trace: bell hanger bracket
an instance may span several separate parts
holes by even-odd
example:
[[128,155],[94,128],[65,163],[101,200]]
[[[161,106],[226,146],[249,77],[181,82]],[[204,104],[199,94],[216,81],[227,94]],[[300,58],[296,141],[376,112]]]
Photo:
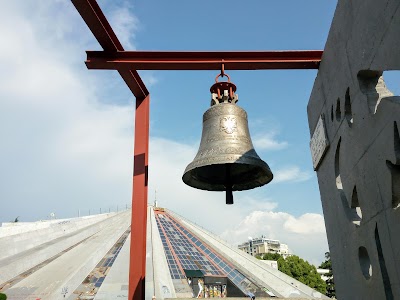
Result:
[[[236,90],[236,84],[232,83],[228,74],[226,74],[224,70],[225,66],[223,62],[221,65],[221,72],[217,75],[215,79],[215,83],[211,86],[210,91],[212,96],[211,99],[211,106],[221,103],[229,103],[236,104],[238,101],[238,96],[239,95],[235,94]],[[218,81],[219,77],[224,78],[222,77],[227,77],[228,81]]]

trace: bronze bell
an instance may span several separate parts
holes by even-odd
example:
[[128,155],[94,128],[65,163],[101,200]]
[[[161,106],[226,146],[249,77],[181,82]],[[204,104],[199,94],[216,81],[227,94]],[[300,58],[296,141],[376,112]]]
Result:
[[[195,188],[212,191],[226,191],[226,204],[233,204],[233,196],[232,191],[238,191],[252,189],[267,184],[273,179],[273,175],[268,165],[259,157],[254,149],[250,136],[248,126],[247,113],[243,109],[236,105],[239,97],[235,94],[236,86],[230,82],[230,77],[225,74],[221,74],[216,77],[216,82],[210,89],[212,94],[211,107],[203,114],[203,126],[201,142],[198,152],[194,159],[186,168],[182,180],[188,185]],[[218,82],[218,76],[227,76],[229,82]]]

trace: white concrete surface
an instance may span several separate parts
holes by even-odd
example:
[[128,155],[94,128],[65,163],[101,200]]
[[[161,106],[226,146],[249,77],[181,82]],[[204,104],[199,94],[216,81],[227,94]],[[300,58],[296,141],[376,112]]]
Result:
[[147,209],[147,216],[146,239],[146,266],[145,289],[145,300],[151,300],[153,296],[155,296],[154,264],[153,259],[153,241],[152,243],[154,231],[152,226],[154,219],[151,219],[153,210],[149,206]]
[[[8,256],[4,258],[0,258],[0,284],[5,282],[41,263],[96,233],[109,225],[111,219],[117,215],[114,213],[92,218],[80,220],[73,219],[69,222],[61,224],[57,223],[54,224],[56,233],[55,237],[51,234],[47,236],[39,233],[40,229],[35,229],[35,234],[31,235],[34,242],[29,242],[29,232],[22,233],[22,239],[19,239],[20,235],[12,235],[0,240],[0,249],[11,252],[17,252],[16,254]],[[27,244],[33,245],[37,243],[42,240],[40,244],[23,251],[18,251],[27,248]],[[44,230],[46,233],[54,227],[52,226]],[[63,226],[69,226],[64,233]],[[4,245],[5,240],[7,240],[8,245]],[[62,235],[59,234],[62,230]]]
[[0,239],[0,259],[12,256],[40,245],[63,236],[67,235],[85,227],[89,226],[116,214],[114,212],[109,214],[104,214],[94,217],[86,217],[53,221],[49,222],[44,226],[42,222],[34,222],[31,224],[26,224],[18,226],[12,226],[0,227],[0,233],[4,234]]
[[[147,262],[153,260],[152,264],[147,264],[146,277],[146,299],[151,299],[152,295],[151,292],[153,292],[157,299],[171,298],[175,298],[177,297],[169,269],[164,249],[158,229],[153,209],[149,206],[148,229],[148,237],[152,238],[147,240],[152,242],[147,245]],[[153,287],[153,291],[147,288],[147,286]]]
[[131,211],[124,211],[111,218],[104,221],[108,224],[91,237],[42,268],[38,270],[9,289],[3,292],[11,299],[19,300],[20,299],[39,299],[43,300],[62,299],[61,293],[66,291],[66,298],[70,297],[72,292],[79,286],[86,277],[126,230],[130,226],[131,218]]
[[63,219],[59,219],[43,220],[32,222],[6,222],[0,223],[0,238],[16,234],[20,234],[26,232],[33,231],[38,229],[42,229],[50,227],[58,223],[64,223],[65,221],[72,222],[76,222],[89,220],[98,221],[116,213],[103,213],[105,214],[100,214],[88,216],[84,216],[75,218]]
[[131,236],[130,233],[119,253],[105,279],[99,289],[94,299],[95,300],[125,299],[128,299],[128,286],[129,274],[130,252],[130,248]]
[[266,264],[275,269],[278,269],[278,265],[277,261],[271,260],[259,260],[262,262]]

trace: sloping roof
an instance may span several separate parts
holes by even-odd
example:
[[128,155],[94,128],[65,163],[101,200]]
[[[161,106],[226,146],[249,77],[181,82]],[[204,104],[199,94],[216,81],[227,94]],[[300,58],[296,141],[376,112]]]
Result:
[[[265,297],[272,296],[286,298],[323,299],[329,299],[324,295],[279,271],[266,265],[250,255],[227,243],[203,228],[199,227],[188,220],[167,209],[163,211],[155,211],[150,208],[151,221],[154,225],[153,241],[159,240],[158,244],[163,246],[157,252],[156,257],[165,257],[164,270],[157,270],[159,263],[152,266],[155,273],[170,272],[169,288],[174,289],[178,298],[182,298],[191,290],[185,280],[188,277],[197,277],[190,273],[186,274],[186,270],[196,271],[200,270],[203,274],[209,274],[219,276],[225,276],[245,295],[250,291],[258,297]],[[150,284],[154,287],[155,296],[163,298],[160,289],[156,280]],[[188,289],[183,288],[186,284]],[[163,287],[167,286],[163,283]]]

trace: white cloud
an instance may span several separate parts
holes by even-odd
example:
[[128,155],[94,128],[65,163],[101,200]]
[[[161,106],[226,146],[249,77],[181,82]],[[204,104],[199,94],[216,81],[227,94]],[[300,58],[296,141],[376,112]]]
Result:
[[286,148],[289,144],[285,141],[279,141],[275,139],[276,133],[274,132],[270,133],[264,134],[256,134],[252,139],[256,151],[260,150],[280,150]]
[[137,32],[139,28],[139,21],[137,17],[131,13],[132,5],[127,1],[123,1],[125,2],[120,3],[112,9],[109,15],[109,21],[113,29],[120,41],[125,50],[137,50],[133,42],[133,41]]
[[302,215],[297,219],[291,216],[288,218],[284,224],[284,227],[287,231],[300,234],[309,235],[317,233],[325,233],[325,228],[323,216],[319,214],[311,213],[307,213]]
[[243,211],[244,209],[244,214],[250,211],[257,210],[255,211],[262,210],[260,211],[269,210],[273,210],[277,208],[278,204],[270,199],[260,198],[257,197],[244,195],[245,196],[241,196],[240,201],[242,202],[238,205],[240,205],[244,206],[240,209]]
[[148,88],[150,88],[158,83],[159,80],[158,79],[154,74],[153,71],[140,71],[139,73],[143,81]]
[[305,171],[301,171],[299,167],[295,166],[292,166],[285,168],[274,171],[274,178],[272,182],[272,183],[293,182],[300,182],[309,180],[312,176],[313,175],[309,172]]
[[0,198],[8,204],[0,213],[0,221],[8,220],[13,216],[20,215],[22,220],[44,217],[51,211],[56,211],[58,216],[72,216],[80,208],[85,211],[103,208],[103,212],[111,205],[130,203],[131,187],[133,135],[133,104],[126,106],[108,105],[97,96],[107,91],[100,79],[93,77],[83,64],[84,51],[86,50],[86,31],[91,34],[82,22],[79,26],[74,26],[80,17],[71,4],[48,1],[24,1],[23,5],[13,3],[2,7],[0,14],[0,35],[8,41],[0,49],[0,132],[2,142],[0,149]]
[[268,238],[280,240],[281,243],[287,244],[293,253],[307,260],[312,263],[317,265],[322,262],[324,258],[324,254],[328,249],[323,216],[319,214],[315,214],[307,213],[297,218],[285,212],[263,211],[254,211],[238,221],[237,225],[223,232],[222,237],[232,244],[237,245],[246,241],[249,236],[256,237],[263,235]]

